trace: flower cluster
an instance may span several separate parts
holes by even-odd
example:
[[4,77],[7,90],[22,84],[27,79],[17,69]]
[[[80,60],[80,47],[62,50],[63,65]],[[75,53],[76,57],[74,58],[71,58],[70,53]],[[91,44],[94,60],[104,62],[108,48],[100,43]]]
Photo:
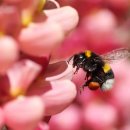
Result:
[[76,96],[77,91],[75,85],[71,80],[73,71],[71,66],[68,66],[65,61],[63,61],[54,55],[56,49],[60,47],[65,37],[70,31],[74,29],[78,22],[78,15],[75,9],[71,7],[67,6],[59,8],[59,4],[54,0],[2,0],[0,3],[0,64],[0,129],[17,130],[48,130],[49,128],[45,121],[46,118],[44,118],[60,112],[66,108],[73,100]]

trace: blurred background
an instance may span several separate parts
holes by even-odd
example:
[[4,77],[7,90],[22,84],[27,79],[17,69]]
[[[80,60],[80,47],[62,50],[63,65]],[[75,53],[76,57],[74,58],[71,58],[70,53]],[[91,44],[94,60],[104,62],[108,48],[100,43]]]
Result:
[[[123,59],[125,60],[120,60],[115,63],[111,65],[115,75],[115,83],[112,90],[108,92],[103,92],[100,90],[96,91],[92,91],[87,88],[80,94],[79,92],[73,104],[62,112],[52,117],[49,123],[51,130],[130,130],[130,59]],[[130,43],[130,0],[57,0],[62,7],[68,5],[74,7],[78,11],[80,19],[78,25],[76,29],[72,31],[70,35],[68,35],[63,44],[64,49],[68,48],[67,45],[71,48],[66,52],[72,55],[76,52],[84,51],[84,50],[88,49],[99,54],[103,54],[117,48],[125,47],[129,48],[130,46],[129,41]],[[74,75],[73,80],[76,84],[78,89],[84,82],[84,75],[81,70],[77,75]],[[65,56],[64,51],[59,55],[63,57]]]

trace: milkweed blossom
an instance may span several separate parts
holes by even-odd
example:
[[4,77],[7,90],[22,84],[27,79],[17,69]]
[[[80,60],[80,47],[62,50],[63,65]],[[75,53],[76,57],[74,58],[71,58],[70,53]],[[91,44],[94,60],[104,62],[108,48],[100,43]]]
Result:
[[117,48],[125,47],[129,48],[129,34],[130,27],[129,8],[130,4],[129,0],[47,0],[0,0],[0,79],[0,129],[5,130],[75,130],[130,130],[130,86],[130,64],[128,59],[125,59],[112,64],[111,66],[115,76],[115,84],[113,85],[113,89],[108,92],[102,92],[100,89],[96,91],[91,91],[86,86],[80,94],[78,91],[85,81],[85,73],[81,68],[77,74],[73,74],[73,68],[70,60],[70,65],[65,61],[74,54],[82,51],[89,50],[98,54],[103,54]]
[[48,125],[45,122],[45,117],[58,113],[65,109],[74,99],[77,93],[76,88],[74,84],[71,80],[73,71],[72,67],[63,60],[53,56],[55,54],[55,50],[61,46],[62,42],[68,33],[73,30],[76,26],[78,22],[78,15],[77,11],[73,8],[68,6],[60,7],[58,3],[54,0],[2,0],[0,3],[0,64],[0,129],[17,130],[45,130],[49,129]]

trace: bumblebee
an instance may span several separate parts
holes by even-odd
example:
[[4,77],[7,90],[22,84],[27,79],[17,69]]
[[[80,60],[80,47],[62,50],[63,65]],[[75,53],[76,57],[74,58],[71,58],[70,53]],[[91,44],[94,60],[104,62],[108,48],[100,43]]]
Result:
[[102,88],[100,89],[106,91],[110,89],[111,89],[114,83],[114,74],[112,69],[111,68],[110,63],[116,60],[125,58],[130,56],[130,52],[129,50],[124,48],[119,48],[121,49],[117,49],[103,55],[99,55],[89,50],[87,50],[84,52],[79,53],[72,56],[68,61],[69,63],[72,59],[72,66],[77,69],[76,70],[74,74],[76,74],[80,68],[84,70],[86,73],[85,82],[82,87],[83,88],[87,86],[88,88],[92,90],[97,90],[95,89]]

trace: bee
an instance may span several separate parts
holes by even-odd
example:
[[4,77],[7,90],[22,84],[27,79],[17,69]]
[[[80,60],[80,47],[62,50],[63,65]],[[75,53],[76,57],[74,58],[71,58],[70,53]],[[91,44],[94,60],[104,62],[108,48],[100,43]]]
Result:
[[76,74],[80,68],[83,69],[84,72],[86,72],[85,81],[86,82],[82,85],[82,89],[87,86],[88,88],[92,90],[97,90],[95,89],[101,88],[101,90],[106,91],[111,89],[114,83],[114,74],[112,69],[111,68],[110,63],[120,59],[126,58],[130,56],[130,51],[128,49],[124,48],[119,48],[121,49],[117,49],[102,55],[99,55],[89,50],[87,50],[83,52],[73,55],[68,61],[68,64],[72,59],[72,64],[73,68],[76,68],[76,71],[73,73]]

